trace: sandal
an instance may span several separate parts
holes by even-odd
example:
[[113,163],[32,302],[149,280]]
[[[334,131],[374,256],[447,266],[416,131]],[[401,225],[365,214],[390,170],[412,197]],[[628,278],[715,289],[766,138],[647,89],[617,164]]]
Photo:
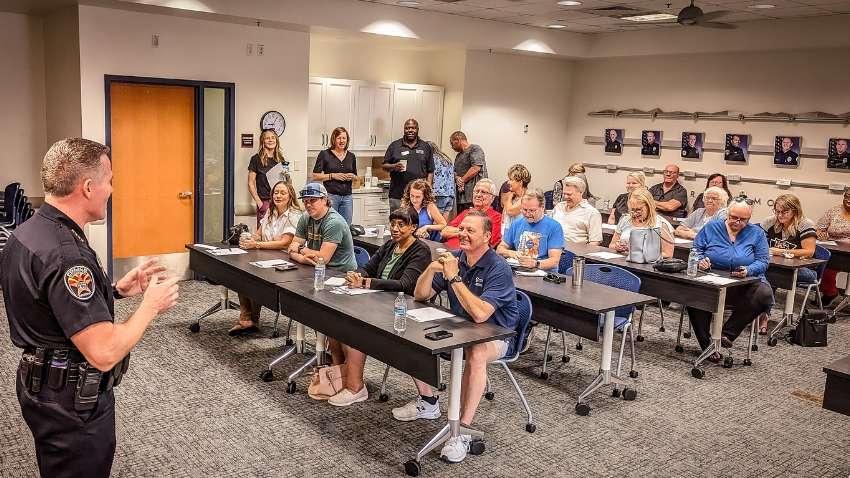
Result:
[[[228,331],[228,336],[235,336],[244,334],[249,333],[258,332],[259,330],[258,323],[250,322],[243,322],[241,321]],[[243,323],[251,324],[249,325],[243,325]]]
[[713,363],[717,363],[721,361],[722,357],[722,355],[716,352],[705,359]]
[[767,335],[767,326],[759,328],[759,330],[758,334],[761,335]]

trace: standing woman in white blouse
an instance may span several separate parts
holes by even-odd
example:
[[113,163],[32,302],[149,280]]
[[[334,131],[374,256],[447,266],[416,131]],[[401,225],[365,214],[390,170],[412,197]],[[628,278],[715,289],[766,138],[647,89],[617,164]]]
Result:
[[[286,250],[289,246],[294,236],[297,224],[302,214],[301,206],[291,183],[280,181],[273,186],[271,198],[272,203],[257,230],[251,238],[241,239],[239,244],[241,249],[263,249]],[[239,298],[240,306],[240,321],[227,333],[232,336],[259,331],[259,318],[262,305],[240,294]]]

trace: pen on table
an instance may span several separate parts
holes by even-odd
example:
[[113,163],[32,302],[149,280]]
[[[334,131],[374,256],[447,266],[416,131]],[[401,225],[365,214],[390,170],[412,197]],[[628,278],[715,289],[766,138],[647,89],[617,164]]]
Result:
[[437,328],[441,325],[438,324],[434,324],[436,325],[433,325],[426,327],[423,328],[423,331],[428,330],[435,328]]

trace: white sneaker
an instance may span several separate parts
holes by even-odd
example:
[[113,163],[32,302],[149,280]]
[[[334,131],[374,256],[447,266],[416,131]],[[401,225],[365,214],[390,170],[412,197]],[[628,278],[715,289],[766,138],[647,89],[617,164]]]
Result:
[[441,415],[441,411],[438,402],[432,405],[425,401],[420,396],[415,399],[404,406],[391,410],[395,419],[403,422],[416,420],[420,418],[429,419],[438,419]]
[[443,460],[452,463],[457,463],[463,461],[466,457],[469,450],[469,446],[471,439],[471,435],[460,435],[458,436],[449,438],[443,447],[440,454]]
[[365,385],[359,392],[355,393],[351,392],[349,389],[345,388],[341,391],[328,399],[328,403],[335,406],[347,406],[355,403],[364,401],[368,399],[368,391]]

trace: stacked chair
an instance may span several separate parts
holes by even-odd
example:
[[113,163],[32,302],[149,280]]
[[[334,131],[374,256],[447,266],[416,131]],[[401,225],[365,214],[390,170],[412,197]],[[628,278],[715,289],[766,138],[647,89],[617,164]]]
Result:
[[6,186],[0,206],[0,251],[2,249],[14,229],[34,214],[34,210],[23,190],[17,181]]

